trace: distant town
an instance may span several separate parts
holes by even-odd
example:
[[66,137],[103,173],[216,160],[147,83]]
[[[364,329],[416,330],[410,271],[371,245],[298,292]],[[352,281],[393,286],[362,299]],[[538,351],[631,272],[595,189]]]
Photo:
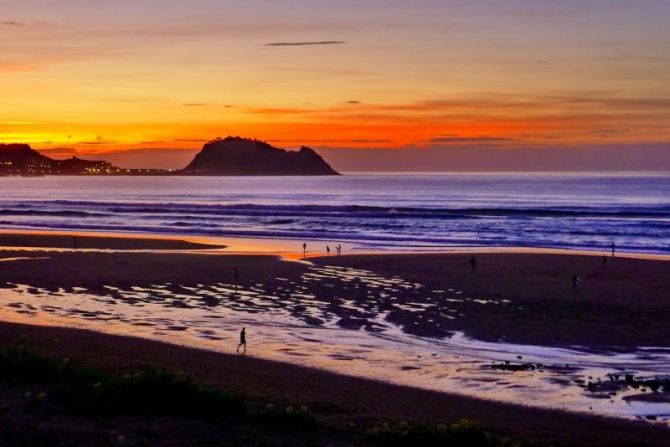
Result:
[[86,160],[75,157],[64,160],[56,160],[41,154],[26,144],[0,144],[0,176],[20,176],[29,177],[53,175],[163,175],[170,172],[158,169],[125,169],[116,167],[107,161]]

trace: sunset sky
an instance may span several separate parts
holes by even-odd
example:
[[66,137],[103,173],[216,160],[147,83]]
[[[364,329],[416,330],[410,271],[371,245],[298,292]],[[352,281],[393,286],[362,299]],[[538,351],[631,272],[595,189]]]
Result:
[[523,160],[587,153],[584,163],[647,157],[651,168],[670,161],[670,0],[511,0],[507,1],[395,0],[284,1],[268,0],[0,0],[0,142],[24,142],[53,156],[77,155],[103,157],[125,166],[179,167],[207,140],[232,134],[262,139],[282,147],[312,146],[347,169],[374,169],[370,155],[394,152],[387,170],[402,169],[408,160],[439,161],[457,155],[468,169],[493,163],[502,154],[515,154]]

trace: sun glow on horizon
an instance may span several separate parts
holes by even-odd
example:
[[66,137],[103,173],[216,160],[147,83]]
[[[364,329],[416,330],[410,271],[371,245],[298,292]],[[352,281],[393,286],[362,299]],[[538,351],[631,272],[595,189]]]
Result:
[[244,3],[201,0],[191,3],[150,0],[140,3],[124,0],[102,7],[75,0],[65,1],[58,7],[35,0],[8,0],[0,22],[0,97],[0,143],[23,142],[44,150],[92,155],[132,150],[193,149],[218,136],[244,135],[291,147],[303,144],[321,148],[365,149],[376,148],[525,148],[670,144],[670,87],[666,81],[670,66],[670,32],[664,24],[670,13],[670,4],[658,0],[632,4],[612,0],[590,0],[573,7],[519,0],[498,7],[483,1],[470,2],[426,0],[410,4],[398,1],[342,2],[326,5],[300,0],[279,4],[265,0]]

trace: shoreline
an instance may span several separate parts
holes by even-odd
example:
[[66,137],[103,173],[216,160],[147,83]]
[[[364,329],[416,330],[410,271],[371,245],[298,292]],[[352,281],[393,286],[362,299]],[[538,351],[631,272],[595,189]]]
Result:
[[76,359],[114,372],[121,372],[144,367],[160,367],[175,371],[183,371],[205,384],[221,386],[236,393],[261,401],[271,399],[287,405],[307,405],[327,420],[346,421],[369,421],[388,418],[423,423],[454,422],[463,419],[473,420],[488,428],[512,435],[558,442],[564,446],[670,445],[667,427],[647,423],[511,404],[428,390],[339,374],[328,371],[254,357],[216,352],[127,336],[103,334],[89,330],[0,322],[0,339],[4,345],[20,343],[46,354]]
[[[609,249],[597,250],[570,248],[510,246],[434,247],[412,247],[404,250],[398,246],[387,250],[367,247],[364,243],[353,241],[335,241],[315,239],[304,240],[285,238],[220,236],[131,232],[88,231],[13,229],[0,228],[0,250],[28,248],[34,249],[43,248],[72,248],[72,237],[95,241],[97,246],[80,248],[104,249],[189,250],[197,252],[210,251],[217,254],[253,254],[276,255],[288,260],[311,260],[315,258],[335,258],[334,247],[337,243],[343,244],[343,256],[384,255],[428,255],[453,254],[545,254],[611,257]],[[670,254],[615,251],[615,258],[670,261]],[[305,257],[300,249],[303,242],[307,242],[309,248]],[[325,250],[325,245],[332,245],[330,257]],[[32,245],[17,245],[16,242],[28,242]],[[320,246],[320,250],[311,250],[314,245]]]

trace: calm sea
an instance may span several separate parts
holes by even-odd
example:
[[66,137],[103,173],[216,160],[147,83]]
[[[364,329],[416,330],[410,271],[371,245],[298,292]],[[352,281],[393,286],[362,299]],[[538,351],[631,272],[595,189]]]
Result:
[[358,242],[379,249],[411,249],[462,246],[529,246],[607,249],[613,241],[620,250],[662,253],[670,253],[670,173],[608,173],[472,174],[408,175],[349,175],[338,177],[86,177],[0,178],[0,228],[128,231],[204,235],[268,237]]

